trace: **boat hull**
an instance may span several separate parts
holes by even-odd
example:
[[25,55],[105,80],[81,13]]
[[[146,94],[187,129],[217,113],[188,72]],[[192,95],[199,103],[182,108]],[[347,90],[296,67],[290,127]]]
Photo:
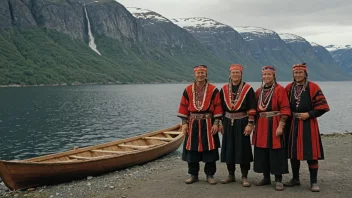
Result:
[[11,190],[17,190],[51,184],[55,184],[74,180],[84,178],[88,176],[95,176],[125,168],[145,163],[170,153],[178,149],[183,140],[183,135],[179,134],[173,141],[137,152],[95,160],[67,163],[36,163],[24,160],[25,161],[0,161],[0,174],[6,186]]

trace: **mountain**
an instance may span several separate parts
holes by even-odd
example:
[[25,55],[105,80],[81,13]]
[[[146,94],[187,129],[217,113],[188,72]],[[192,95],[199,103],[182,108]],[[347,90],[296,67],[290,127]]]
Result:
[[326,48],[331,54],[335,62],[347,73],[352,76],[352,46],[350,45],[343,45],[345,46],[337,45],[330,45],[326,46]]
[[313,48],[315,55],[321,63],[324,63],[326,65],[332,65],[336,64],[332,56],[328,50],[324,47],[316,43],[312,42],[313,43],[310,43]]
[[[294,34],[287,33],[283,33],[278,35],[285,41],[290,50],[299,58],[300,62],[304,62],[307,63],[308,70],[309,74],[309,78],[316,80],[325,80],[323,79],[330,80],[337,79],[344,80],[348,79],[341,69],[335,64],[330,63],[326,60],[331,56],[328,53],[318,54],[309,42],[304,39],[304,38]],[[320,56],[328,56],[324,58]]]
[[173,71],[182,75],[191,77],[193,74],[191,68],[196,65],[203,64],[207,65],[209,69],[209,78],[212,80],[217,80],[226,81],[228,73],[228,64],[212,54],[196,39],[190,33],[171,22],[170,20],[159,14],[149,10],[140,8],[127,8],[133,15],[144,30],[144,41],[150,46],[155,49],[159,49],[166,57],[165,61],[159,63],[166,66],[170,64],[170,71],[172,68]]
[[[260,72],[259,68],[263,63],[277,66],[280,74],[279,79],[291,80],[291,64],[296,63],[294,54],[283,53],[283,48],[273,56],[275,50],[258,44],[258,50],[234,30],[223,24],[214,31],[214,27],[207,27],[200,33],[192,32],[177,25],[172,21],[152,11],[135,8],[128,10],[122,5],[114,0],[0,0],[0,85],[20,84],[25,85],[40,85],[94,83],[153,83],[193,81],[193,66],[200,64],[205,64],[209,66],[209,77],[211,81],[223,82],[228,80],[228,68],[230,63],[242,63],[250,69],[245,72],[246,80],[260,81]],[[253,52],[262,51],[264,58]],[[329,75],[336,79],[341,79],[334,75]],[[320,79],[331,79],[324,76]],[[257,43],[267,43],[262,40]],[[209,19],[209,23],[216,23]]]
[[292,79],[292,65],[300,62],[298,58],[294,55],[283,40],[279,36],[276,32],[263,28],[259,27],[245,26],[235,26],[234,29],[240,33],[243,38],[249,46],[251,53],[255,59],[263,65],[271,65],[276,67],[278,75],[277,76],[278,80],[288,80]]
[[201,17],[193,17],[191,18],[183,18],[171,19],[171,21],[186,30],[190,33],[210,51],[212,52],[212,54],[225,61],[229,64],[234,63],[239,63],[245,66],[244,76],[245,80],[253,81],[260,79],[260,70],[261,66],[253,57],[248,46],[243,39],[240,34],[231,27],[209,18]]
[[[206,64],[210,66],[210,79],[216,81],[227,81],[227,70],[221,69],[228,66],[205,50],[199,42],[189,51],[182,51],[182,44],[176,51],[151,43],[148,31],[143,28],[139,22],[123,5],[111,0],[90,1],[86,0],[11,0],[1,1],[0,8],[0,47],[0,84],[4,85],[13,84],[24,84],[28,85],[43,84],[109,83],[176,82],[193,80],[193,66],[200,64]],[[179,32],[187,32],[179,28]],[[188,42],[187,38],[184,43]]]

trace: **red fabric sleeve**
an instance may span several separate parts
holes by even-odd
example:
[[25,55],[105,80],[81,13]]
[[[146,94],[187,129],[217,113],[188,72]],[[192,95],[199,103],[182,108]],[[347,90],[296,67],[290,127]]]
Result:
[[314,110],[323,110],[326,112],[330,111],[330,109],[326,99],[320,87],[316,84],[312,82],[308,82],[311,84],[309,84],[311,100],[313,107]]
[[223,109],[221,105],[220,93],[218,90],[217,92],[213,102],[214,107],[214,111],[213,114],[214,118],[221,118],[223,115]]
[[286,90],[281,85],[278,89],[278,101],[280,112],[281,115],[285,115],[290,116],[291,114],[290,105],[287,94]]
[[181,118],[188,118],[189,114],[190,113],[188,107],[189,109],[189,102],[188,95],[186,90],[184,90],[184,92],[181,98],[180,104],[177,116]]

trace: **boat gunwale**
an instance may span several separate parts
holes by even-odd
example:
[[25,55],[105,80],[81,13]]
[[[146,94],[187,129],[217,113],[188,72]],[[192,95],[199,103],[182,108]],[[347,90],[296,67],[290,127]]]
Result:
[[10,160],[8,161],[4,160],[0,160],[3,164],[15,164],[38,165],[64,165],[82,163],[86,163],[95,161],[106,160],[123,156],[128,155],[132,155],[138,153],[142,153],[165,146],[183,137],[183,134],[181,133],[178,135],[171,141],[159,144],[146,149],[140,150],[135,150],[128,152],[125,154],[114,155],[114,154],[110,155],[106,155],[106,157],[91,159],[83,161],[78,160],[70,162],[61,161],[53,162],[42,162],[36,160],[47,160],[53,158],[57,158],[71,155],[92,150],[97,149],[100,147],[104,147],[116,145],[120,143],[128,142],[146,137],[157,134],[167,131],[180,128],[180,124],[164,129],[135,136],[124,139],[114,141],[96,145],[88,146],[89,147],[79,148],[74,150],[70,150],[58,153],[41,156],[27,159],[23,160]]

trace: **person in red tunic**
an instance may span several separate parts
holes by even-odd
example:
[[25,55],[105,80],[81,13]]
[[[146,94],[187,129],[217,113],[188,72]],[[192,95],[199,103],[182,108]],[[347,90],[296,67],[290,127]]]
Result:
[[182,159],[188,163],[188,172],[191,177],[184,182],[190,184],[198,181],[199,163],[201,161],[205,162],[205,166],[204,170],[208,183],[215,184],[218,182],[213,178],[216,171],[216,161],[219,160],[219,155],[218,148],[220,148],[220,141],[217,133],[219,128],[219,121],[223,114],[218,89],[207,81],[207,66],[203,65],[194,66],[195,82],[187,86],[183,93],[178,111],[178,115],[182,120],[182,130],[185,135],[185,140],[183,146],[183,152]]
[[250,184],[247,179],[248,173],[250,169],[250,164],[253,160],[252,149],[250,141],[250,134],[252,133],[254,126],[254,120],[256,113],[256,100],[254,91],[250,84],[243,82],[242,78],[243,70],[243,66],[239,64],[232,64],[230,67],[230,82],[222,87],[220,94],[221,102],[223,110],[224,110],[223,125],[220,130],[223,134],[221,153],[221,161],[226,163],[228,172],[229,174],[227,178],[221,181],[224,184],[235,181],[235,168],[236,164],[240,164],[242,176],[242,186],[249,188]]
[[269,185],[271,184],[270,173],[274,174],[276,185],[275,189],[279,191],[284,190],[284,187],[282,181],[282,174],[288,173],[288,168],[287,151],[285,145],[285,141],[283,133],[287,118],[291,115],[287,94],[284,88],[276,82],[276,69],[272,66],[264,66],[262,69],[262,87],[256,90],[257,106],[256,126],[252,138],[252,143],[254,146],[254,171],[258,173],[263,173],[264,178],[257,184],[258,186]]
[[326,99],[320,87],[315,83],[308,80],[308,76],[307,67],[305,63],[301,64],[295,64],[293,67],[293,75],[294,81],[286,86],[286,90],[290,101],[290,106],[292,113],[292,118],[291,127],[289,127],[289,136],[288,153],[290,160],[292,169],[293,177],[289,182],[285,183],[285,186],[291,186],[300,185],[299,175],[300,161],[306,160],[309,167],[310,175],[311,191],[319,193],[320,189],[317,183],[318,165],[318,160],[324,160],[324,154],[320,135],[317,118],[330,110]]

